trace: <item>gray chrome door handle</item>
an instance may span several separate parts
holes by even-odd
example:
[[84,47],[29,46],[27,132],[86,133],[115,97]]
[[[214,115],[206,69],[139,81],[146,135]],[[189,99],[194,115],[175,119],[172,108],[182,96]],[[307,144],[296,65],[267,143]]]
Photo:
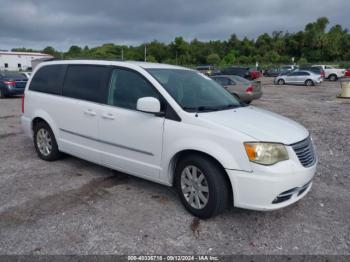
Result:
[[85,111],[84,110],[84,114],[90,116],[96,116],[96,112],[92,111],[94,110],[89,109]]
[[101,117],[104,119],[109,120],[114,120],[115,118],[113,114],[109,113],[104,113],[104,115],[103,113]]

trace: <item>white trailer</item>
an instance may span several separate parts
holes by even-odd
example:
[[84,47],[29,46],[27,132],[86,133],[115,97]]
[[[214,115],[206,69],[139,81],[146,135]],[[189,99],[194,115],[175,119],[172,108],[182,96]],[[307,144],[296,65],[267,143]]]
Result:
[[32,68],[32,60],[40,59],[45,58],[49,59],[54,58],[50,55],[42,53],[28,52],[20,52],[4,51],[0,51],[0,70],[15,71],[26,71]]

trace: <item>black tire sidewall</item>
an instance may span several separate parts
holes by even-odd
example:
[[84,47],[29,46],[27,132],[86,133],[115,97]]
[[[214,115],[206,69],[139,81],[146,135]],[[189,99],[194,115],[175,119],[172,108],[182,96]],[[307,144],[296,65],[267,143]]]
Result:
[[337,76],[336,75],[332,75],[329,77],[330,81],[336,81],[337,80]]
[[[40,122],[34,126],[34,130],[33,137],[34,145],[37,153],[40,158],[47,161],[54,161],[60,158],[61,155],[58,149],[58,146],[53,132],[48,124],[44,122]],[[40,129],[44,129],[47,130],[50,135],[52,143],[52,149],[50,154],[46,156],[41,153],[37,145],[37,133]]]
[[[313,86],[313,81],[311,80],[306,80],[305,83],[306,86]],[[311,84],[308,84],[309,83]]]
[[[185,208],[192,214],[197,217],[205,219],[216,215],[220,213],[227,207],[229,198],[228,191],[228,186],[224,177],[223,171],[209,158],[199,155],[188,155],[180,161],[176,167],[175,174],[175,186],[179,195],[181,201]],[[207,181],[209,189],[209,197],[207,205],[202,209],[196,209],[191,206],[186,200],[182,192],[181,185],[181,173],[185,167],[191,165],[195,166],[202,171]]]

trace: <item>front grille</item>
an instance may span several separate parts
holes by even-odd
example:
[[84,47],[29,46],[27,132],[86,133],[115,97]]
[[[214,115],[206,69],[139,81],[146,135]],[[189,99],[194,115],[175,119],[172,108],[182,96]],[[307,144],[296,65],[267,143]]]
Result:
[[314,148],[310,137],[307,138],[297,143],[291,145],[296,154],[297,155],[300,162],[304,167],[309,167],[313,165],[316,161],[316,157]]

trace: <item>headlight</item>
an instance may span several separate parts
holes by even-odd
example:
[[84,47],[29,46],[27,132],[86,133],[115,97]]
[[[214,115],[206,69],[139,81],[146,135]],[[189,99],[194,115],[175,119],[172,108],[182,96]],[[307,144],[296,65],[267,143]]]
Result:
[[274,143],[260,142],[249,142],[244,144],[249,159],[252,163],[253,162],[264,165],[272,165],[277,163],[281,161],[287,160],[289,159],[287,150],[283,144]]

